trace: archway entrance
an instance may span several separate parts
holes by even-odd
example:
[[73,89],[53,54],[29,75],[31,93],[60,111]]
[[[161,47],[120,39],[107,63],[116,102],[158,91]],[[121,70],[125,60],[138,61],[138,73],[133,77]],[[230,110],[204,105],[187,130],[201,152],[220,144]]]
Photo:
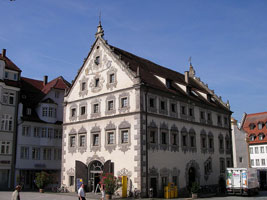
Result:
[[189,179],[188,183],[188,187],[191,188],[193,183],[196,182],[196,171],[194,167],[190,167],[188,173],[188,181]]
[[88,181],[89,191],[94,192],[100,192],[100,186],[99,184],[101,180],[100,181],[100,177],[103,172],[103,165],[100,161],[96,160],[90,163],[88,167],[88,176],[89,174]]

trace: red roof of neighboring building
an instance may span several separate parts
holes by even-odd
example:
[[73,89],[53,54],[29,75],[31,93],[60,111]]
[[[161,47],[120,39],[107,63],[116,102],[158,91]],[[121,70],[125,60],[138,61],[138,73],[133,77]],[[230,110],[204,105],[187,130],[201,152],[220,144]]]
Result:
[[[242,127],[248,135],[248,137],[255,135],[255,139],[256,140],[252,141],[250,139],[249,144],[256,144],[263,143],[267,143],[267,112],[263,112],[259,113],[247,114],[245,117],[244,122]],[[261,141],[259,137],[260,134],[264,134],[264,137]],[[262,128],[260,130],[258,125],[259,123],[262,124]]]
[[3,60],[6,64],[5,68],[6,67],[8,69],[16,71],[21,72],[20,68],[18,67],[6,56],[3,57],[1,53],[0,55],[0,60]]

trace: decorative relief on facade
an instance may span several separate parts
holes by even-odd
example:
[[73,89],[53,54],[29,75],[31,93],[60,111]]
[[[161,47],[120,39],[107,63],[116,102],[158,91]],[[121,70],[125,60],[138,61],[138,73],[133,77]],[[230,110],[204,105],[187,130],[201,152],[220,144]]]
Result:
[[89,85],[91,89],[92,92],[95,93],[101,91],[101,90],[103,87],[103,85],[105,81],[103,77],[98,73],[97,73],[91,81]]
[[204,179],[207,181],[209,177],[209,176],[212,172],[212,159],[210,156],[204,163]]
[[101,99],[99,98],[97,98],[91,101],[91,118],[94,118],[101,117]]
[[[124,120],[123,123],[122,121],[118,127],[119,129],[119,136],[118,141],[119,139],[118,145],[120,150],[125,153],[125,152],[129,150],[131,146],[131,125],[128,121]],[[123,137],[124,131],[127,131],[128,133],[128,140],[127,142],[123,142]]]
[[185,170],[185,175],[184,177],[186,181],[186,186],[188,186],[189,182],[189,170],[192,168],[194,168],[195,172],[195,180],[199,185],[200,183],[200,168],[198,163],[194,160],[190,160],[187,164]]
[[78,133],[86,133],[88,131],[82,126],[78,131]]
[[108,95],[106,99],[106,104],[105,115],[111,115],[116,114],[116,99],[115,95],[111,94],[112,95]]
[[84,76],[83,77],[80,81],[79,79],[79,82],[80,86],[79,97],[83,97],[82,98],[88,94],[88,81],[89,79]]
[[88,166],[91,162],[96,160],[101,162],[103,165],[105,162],[105,161],[104,157],[101,157],[95,154],[91,157],[88,157],[86,161],[86,165]]
[[121,122],[118,127],[120,129],[124,129],[132,127],[131,126],[131,124],[127,121],[125,120]]
[[[76,145],[77,141],[77,132],[73,127],[69,133],[68,142],[68,152],[72,154],[76,152],[77,150],[77,143]],[[74,145],[71,145],[71,138],[74,137]]]
[[124,92],[120,94],[119,97],[119,109],[118,109],[120,114],[123,113],[129,112],[130,108],[130,93],[128,92]]
[[159,176],[158,169],[153,166],[152,168],[149,168],[149,175],[152,176]]
[[92,127],[92,128],[90,132],[91,132],[90,141],[91,141],[90,146],[90,151],[96,152],[101,150],[101,130],[99,126],[96,126],[96,123],[94,127]]
[[[85,101],[81,101],[79,105],[79,118],[78,116],[79,120],[83,120],[87,119],[87,102]],[[83,108],[81,107],[84,107],[84,111],[82,110]],[[85,113],[82,113],[83,112]]]
[[116,128],[115,124],[114,123],[113,124],[111,120],[108,125],[107,123],[107,127],[106,125],[105,130],[115,130]]
[[117,176],[119,177],[126,176],[129,178],[132,176],[132,172],[128,170],[125,168],[121,169],[121,170],[117,172]]
[[70,134],[77,134],[77,131],[73,128],[72,128],[69,133]]
[[69,168],[71,169],[67,170],[66,174],[69,176],[74,176],[75,175],[75,171],[74,168]]
[[[111,91],[115,88],[117,87],[117,70],[116,68],[112,66],[107,72],[107,79],[106,88],[111,90]],[[111,61],[107,64],[111,65]]]

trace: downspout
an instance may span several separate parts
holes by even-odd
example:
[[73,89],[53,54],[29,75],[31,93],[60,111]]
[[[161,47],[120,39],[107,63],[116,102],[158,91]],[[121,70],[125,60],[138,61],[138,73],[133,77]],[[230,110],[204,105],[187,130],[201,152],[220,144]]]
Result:
[[148,115],[147,110],[147,100],[148,88],[146,84],[145,83],[146,88],[145,97],[145,126],[146,142],[146,197],[150,196],[149,195],[149,190],[148,179],[149,181],[148,174],[148,160],[149,162],[148,157],[148,132],[147,127],[148,129],[147,122]]

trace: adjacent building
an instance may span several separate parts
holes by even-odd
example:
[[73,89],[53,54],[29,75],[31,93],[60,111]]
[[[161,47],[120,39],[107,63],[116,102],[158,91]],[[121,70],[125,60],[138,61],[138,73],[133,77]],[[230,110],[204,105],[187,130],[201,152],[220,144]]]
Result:
[[232,135],[232,139],[233,157],[233,167],[241,168],[245,168],[249,167],[249,152],[248,154],[249,148],[248,150],[247,136],[246,132],[237,124],[237,120],[236,120],[233,118],[231,118]]
[[7,57],[5,48],[0,55],[0,118],[1,122],[0,127],[0,190],[7,189],[13,187],[14,173],[15,154],[16,142],[16,135],[17,129],[16,124],[17,120],[18,100],[19,93],[20,89],[19,82],[20,84],[20,78],[21,70]]
[[247,134],[249,146],[250,159],[250,163],[251,167],[259,169],[258,170],[261,188],[262,187],[267,184],[267,136],[266,138],[267,132],[267,112],[263,112],[259,113],[247,114],[245,112],[242,123],[242,127],[243,129]]
[[231,113],[229,102],[225,103],[195,75],[194,69],[190,62],[190,69],[183,74],[174,71],[111,45],[103,38],[104,32],[100,22],[96,35],[96,39],[89,53],[64,99],[62,174],[62,183],[68,186],[69,190],[75,191],[76,179],[81,178],[89,191],[94,191],[99,183],[101,172],[111,172],[118,176],[128,176],[129,189],[138,188],[145,197],[149,188],[154,188],[154,196],[163,196],[163,187],[172,182],[179,187],[179,194],[185,194],[194,181],[216,190],[220,185],[224,188],[225,168],[232,166],[231,132]]
[[33,189],[36,187],[34,183],[36,172],[45,171],[53,175],[54,179],[53,184],[57,185],[60,181],[61,160],[62,148],[61,149],[62,141],[63,101],[65,90],[69,88],[70,84],[62,77],[58,77],[48,83],[48,76],[45,76],[43,81],[39,80],[36,80],[24,77],[21,78],[21,89],[18,116],[17,152],[16,159],[15,182],[23,185],[25,189]]

